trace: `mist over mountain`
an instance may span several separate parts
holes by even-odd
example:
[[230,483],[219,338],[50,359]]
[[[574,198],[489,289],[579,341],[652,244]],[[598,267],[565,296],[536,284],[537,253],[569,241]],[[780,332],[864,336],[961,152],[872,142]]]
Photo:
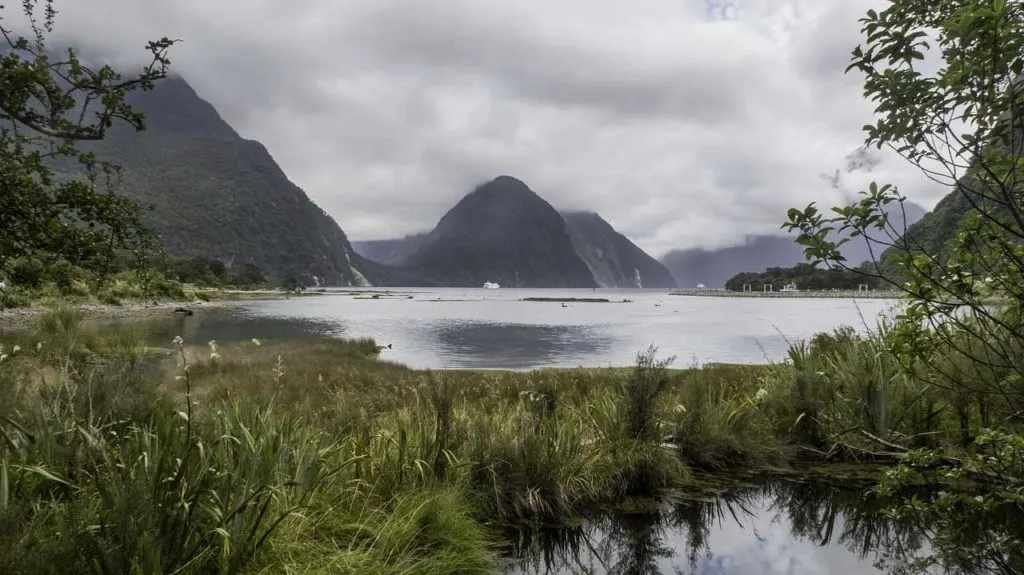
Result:
[[[786,268],[806,262],[802,247],[795,243],[796,235],[748,235],[742,245],[710,250],[699,248],[672,251],[664,255],[660,260],[671,272],[680,288],[691,288],[701,284],[711,287],[723,287],[728,279],[741,272],[759,272],[772,267]],[[875,260],[880,258],[885,247],[874,243],[870,249],[864,238],[854,238],[839,250],[853,266],[870,259],[873,248]],[[913,229],[913,224],[918,221],[927,213],[924,208],[911,202],[905,202],[901,211],[898,207],[890,211],[890,222],[897,231]]]
[[379,240],[357,241],[351,241],[354,250],[362,256],[373,261],[388,265],[401,266],[413,255],[427,237],[429,232],[410,234],[400,238]]
[[[788,267],[804,261],[802,250],[789,236],[749,235],[743,245],[711,250],[698,248],[668,252],[659,263],[596,214],[585,212],[560,213],[520,180],[504,175],[478,187],[451,209],[431,232],[407,235],[403,238],[350,243],[341,227],[286,176],[262,143],[242,138],[181,76],[160,82],[152,92],[132,94],[130,102],[146,115],[146,130],[138,133],[125,126],[116,126],[105,141],[83,143],[83,147],[123,167],[117,190],[151,207],[146,222],[159,234],[164,248],[174,256],[209,256],[227,264],[252,263],[261,267],[274,282],[291,278],[308,285],[433,285],[478,286],[489,280],[505,286],[542,287],[636,287],[638,276],[643,287],[721,286],[736,273],[776,267]],[[945,199],[927,222],[944,221],[910,228],[929,243],[930,230],[949,227],[945,214],[956,199]],[[870,258],[863,241],[853,241],[843,247],[849,261],[858,262]],[[907,225],[918,222],[925,210],[909,202],[906,206]],[[894,225],[903,226],[901,216],[893,214]]]

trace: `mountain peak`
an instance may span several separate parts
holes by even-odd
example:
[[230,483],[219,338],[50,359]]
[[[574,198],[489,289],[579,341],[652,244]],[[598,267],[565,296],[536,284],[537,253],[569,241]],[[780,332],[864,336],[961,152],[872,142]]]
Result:
[[425,275],[435,277],[447,285],[477,286],[489,281],[508,286],[535,287],[595,287],[595,282],[586,265],[575,252],[561,215],[522,181],[504,174],[478,186],[443,216],[436,227],[424,240],[415,253],[408,258],[409,267]]
[[488,197],[503,196],[536,196],[536,194],[522,181],[514,177],[506,175],[501,175],[491,180],[480,184],[466,197],[477,196],[484,196]]
[[501,176],[478,186],[445,215],[432,232],[395,239],[352,243],[360,255],[384,264],[398,266],[408,271],[410,277],[430,278],[442,285],[479,286],[485,281],[497,282],[504,286],[535,287],[595,287],[631,288],[636,287],[670,288],[676,285],[669,271],[616,230],[596,212],[582,211],[559,213],[521,181],[510,176]]
[[528,189],[528,186],[521,180],[512,176],[502,174],[483,185],[510,185]]

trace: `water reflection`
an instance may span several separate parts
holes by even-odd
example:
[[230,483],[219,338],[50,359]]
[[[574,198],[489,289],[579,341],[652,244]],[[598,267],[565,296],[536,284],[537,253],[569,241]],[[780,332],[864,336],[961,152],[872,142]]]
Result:
[[504,369],[528,369],[540,365],[572,365],[576,362],[585,364],[586,358],[603,353],[612,347],[613,339],[595,327],[567,325],[524,325],[462,322],[447,322],[442,324],[432,324],[428,327],[432,341],[436,341],[438,353],[443,357],[443,365],[449,367],[484,368],[498,366]]
[[574,366],[590,363],[589,358],[607,353],[616,342],[601,326],[508,324],[467,320],[427,321],[408,318],[400,322],[384,319],[367,322],[357,319],[342,321],[332,318],[295,317],[262,315],[241,310],[206,310],[191,316],[176,315],[141,321],[114,320],[93,322],[88,329],[108,329],[115,326],[132,330],[151,346],[166,346],[178,335],[190,344],[203,344],[210,340],[226,343],[257,338],[263,340],[288,340],[327,337],[373,337],[383,344],[394,344],[385,358],[414,367],[529,369],[547,365]]
[[516,532],[508,553],[510,561],[509,574],[565,574],[572,573],[617,574],[705,573],[722,574],[771,573],[801,574],[836,573],[865,573],[899,571],[927,545],[921,530],[909,525],[893,523],[882,516],[880,502],[855,491],[808,483],[777,481],[734,486],[716,496],[698,500],[688,496],[641,513],[610,513],[573,528]]

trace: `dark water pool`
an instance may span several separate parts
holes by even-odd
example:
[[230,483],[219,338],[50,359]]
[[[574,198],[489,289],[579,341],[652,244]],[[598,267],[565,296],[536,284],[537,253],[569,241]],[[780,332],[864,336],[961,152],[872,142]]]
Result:
[[717,494],[691,495],[679,494],[666,501],[635,512],[618,511],[594,517],[571,528],[525,530],[510,534],[506,574],[522,575],[551,574],[710,574],[719,575],[780,574],[794,575],[884,573],[897,571],[929,548],[924,532],[912,526],[893,523],[882,516],[879,504],[861,490],[839,488],[818,483],[781,480],[734,483]]

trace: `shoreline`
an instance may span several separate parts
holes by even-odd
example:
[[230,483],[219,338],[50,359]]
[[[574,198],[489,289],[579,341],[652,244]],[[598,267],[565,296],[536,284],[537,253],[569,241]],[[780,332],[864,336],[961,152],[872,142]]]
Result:
[[263,301],[285,299],[293,297],[310,297],[324,295],[318,292],[306,293],[288,293],[278,290],[237,290],[195,289],[193,293],[206,295],[207,301],[198,298],[191,300],[128,300],[118,304],[108,304],[92,301],[62,301],[55,305],[44,305],[38,302],[26,307],[0,309],[0,334],[25,331],[33,328],[34,322],[37,317],[60,306],[71,308],[83,312],[83,321],[88,322],[99,320],[140,320],[172,315],[176,309],[183,308],[190,310],[206,309],[222,309],[236,306],[248,301]]
[[721,289],[695,289],[691,290],[674,290],[667,294],[671,296],[715,297],[728,298],[782,298],[805,299],[886,299],[898,300],[902,297],[899,292],[889,291],[824,290],[818,291],[795,291],[785,292],[781,291],[767,292],[758,291],[740,292]]
[[[194,309],[198,308],[209,309],[230,307],[244,301],[243,300],[216,300],[207,302],[197,301],[163,301],[153,302],[137,301],[125,302],[119,305],[90,302],[65,302],[63,306],[83,312],[83,321],[88,322],[99,320],[139,320],[162,316],[169,316],[178,308]],[[29,307],[0,310],[0,334],[25,331],[33,328],[35,319],[41,315],[56,308],[36,304]]]

